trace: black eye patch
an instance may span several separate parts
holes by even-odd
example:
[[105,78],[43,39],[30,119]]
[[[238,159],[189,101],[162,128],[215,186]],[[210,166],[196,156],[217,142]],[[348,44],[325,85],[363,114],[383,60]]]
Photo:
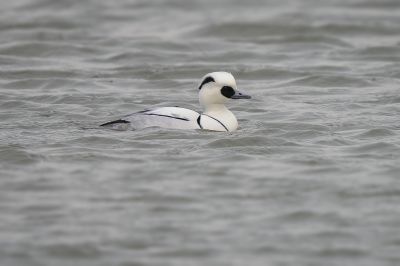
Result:
[[210,82],[215,82],[215,80],[211,77],[206,77],[203,81],[199,87],[199,90],[201,90],[202,86]]
[[221,94],[226,97],[229,98],[230,98],[235,94],[235,90],[231,87],[227,86],[225,86],[221,88]]

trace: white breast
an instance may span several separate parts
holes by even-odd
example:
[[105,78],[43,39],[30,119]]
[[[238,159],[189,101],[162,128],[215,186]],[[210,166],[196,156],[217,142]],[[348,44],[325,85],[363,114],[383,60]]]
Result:
[[235,131],[238,127],[238,123],[236,118],[233,113],[228,110],[225,106],[219,105],[209,109],[201,115],[200,121],[202,128],[215,131],[230,131],[228,132]]

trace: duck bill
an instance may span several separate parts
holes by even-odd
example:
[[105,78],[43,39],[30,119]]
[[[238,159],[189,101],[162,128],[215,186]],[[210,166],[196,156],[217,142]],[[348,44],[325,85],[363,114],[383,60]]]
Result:
[[236,91],[234,95],[230,98],[233,99],[251,99],[251,96],[240,92]]

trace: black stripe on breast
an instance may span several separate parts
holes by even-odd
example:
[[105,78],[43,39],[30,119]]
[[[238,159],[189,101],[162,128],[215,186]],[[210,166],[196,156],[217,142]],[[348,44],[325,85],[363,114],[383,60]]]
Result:
[[199,117],[197,119],[197,124],[199,125],[200,129],[204,129],[203,128],[201,124],[201,115],[199,115]]
[[219,120],[215,118],[205,114],[201,114],[213,119],[223,126],[224,129],[228,132],[229,132],[228,128]]

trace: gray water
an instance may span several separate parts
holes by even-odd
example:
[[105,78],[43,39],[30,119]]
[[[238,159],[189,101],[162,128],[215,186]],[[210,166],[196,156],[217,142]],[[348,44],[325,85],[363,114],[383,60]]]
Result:
[[[400,94],[400,2],[396,0],[277,1],[106,1],[17,0],[0,2],[0,262],[1,266],[86,265],[341,265],[400,265]],[[169,130],[154,128],[136,131],[115,131],[98,128],[99,124],[148,107],[177,105],[198,110],[197,85],[203,75],[213,71],[229,71],[235,75],[239,88],[254,97],[249,101],[234,101],[229,106],[239,119],[240,130],[232,133]]]

